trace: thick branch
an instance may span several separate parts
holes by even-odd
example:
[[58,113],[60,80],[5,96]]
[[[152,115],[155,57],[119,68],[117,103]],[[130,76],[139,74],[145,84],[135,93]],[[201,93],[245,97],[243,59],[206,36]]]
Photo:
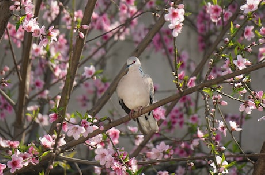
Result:
[[[31,68],[31,55],[32,37],[32,33],[25,32],[24,37],[24,43],[23,47],[22,60],[21,81],[19,84],[19,90],[18,107],[16,115],[16,120],[14,124],[14,138],[16,138],[16,136],[22,132],[23,132],[24,122],[25,114],[24,116],[25,110],[25,106],[29,91],[29,84]],[[37,0],[35,8],[34,17],[38,17],[40,7],[42,0]],[[24,134],[22,134],[18,139],[23,141],[24,139]]]
[[[185,89],[181,94],[177,94],[170,96],[155,103],[149,106],[142,109],[142,113],[146,113],[158,107],[177,100],[184,96],[188,95],[192,93],[202,89],[205,87],[209,87],[213,85],[219,84],[229,79],[239,75],[249,73],[258,69],[265,67],[265,62],[260,62],[256,64],[247,68],[233,72],[233,73],[222,76],[215,79],[209,80],[190,88]],[[83,137],[78,140],[75,140],[70,142],[63,146],[62,151],[63,152],[75,146],[84,142],[89,138],[91,138],[99,134],[101,134],[112,128],[121,124],[129,121],[140,116],[138,113],[135,113],[133,117],[131,117],[128,115],[125,117],[114,121],[106,125],[105,125],[103,130],[99,129],[88,135],[88,137]]]
[[7,25],[10,17],[12,16],[10,11],[9,8],[11,4],[11,1],[9,0],[0,0],[0,42],[1,44],[2,36],[3,36]]
[[[61,110],[59,121],[53,123],[50,129],[49,133],[53,133],[53,131],[55,127],[57,122],[61,122],[63,121],[67,106],[70,98],[70,94],[71,94],[73,88],[74,78],[76,75],[77,69],[81,55],[85,42],[85,38],[77,37],[75,46],[73,50],[73,54],[72,58],[70,55],[69,68],[67,74],[66,81],[63,88],[61,97],[62,97],[59,104],[59,108],[63,108],[62,112]],[[90,0],[92,1],[88,1],[85,8],[84,15],[82,20],[81,25],[89,25],[91,21],[91,17],[96,3],[96,0]],[[84,33],[84,36],[86,36],[88,31],[84,29],[80,29],[80,32]]]

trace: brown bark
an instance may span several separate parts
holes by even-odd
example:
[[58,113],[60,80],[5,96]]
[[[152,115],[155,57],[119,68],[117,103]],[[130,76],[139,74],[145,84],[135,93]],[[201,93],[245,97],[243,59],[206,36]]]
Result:
[[[31,68],[31,55],[32,37],[32,33],[25,32],[24,39],[23,49],[22,58],[22,64],[21,77],[22,81],[19,84],[19,95],[17,107],[18,105],[18,107],[16,115],[16,120],[14,123],[14,139],[17,140],[21,140],[22,144],[24,141],[24,136],[25,132],[24,127],[25,113],[25,109],[28,97],[29,87],[29,83]],[[36,17],[38,16],[40,7],[42,0],[38,0],[36,3],[34,16]]]
[[[265,157],[259,157],[257,162],[254,164],[254,168],[253,175],[264,175],[265,173]],[[263,142],[263,145],[261,150],[260,153],[265,153],[265,142]]]
[[4,33],[10,17],[12,16],[10,11],[9,8],[11,4],[11,1],[9,0],[0,0],[0,42],[1,44],[2,37]]

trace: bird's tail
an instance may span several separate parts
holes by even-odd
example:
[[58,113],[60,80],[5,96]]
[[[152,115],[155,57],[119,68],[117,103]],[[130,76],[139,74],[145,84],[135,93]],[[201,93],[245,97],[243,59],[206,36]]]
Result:
[[152,132],[158,133],[157,132],[159,131],[159,127],[158,127],[156,119],[153,116],[153,112],[151,112],[149,113],[143,114],[142,116],[137,118],[137,122],[140,130],[144,135],[146,135]]

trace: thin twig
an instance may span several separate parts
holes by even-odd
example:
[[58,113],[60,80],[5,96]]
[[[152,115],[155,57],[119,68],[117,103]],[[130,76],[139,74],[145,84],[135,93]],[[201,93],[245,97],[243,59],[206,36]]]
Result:
[[16,106],[14,101],[2,90],[0,88],[0,93],[8,103],[12,106],[14,110],[16,110],[15,106]]
[[17,74],[19,81],[20,82],[22,81],[21,74],[20,76],[20,71],[18,69],[18,65],[16,59],[16,55],[15,57],[13,46],[11,42],[10,35],[8,29],[6,29],[6,30],[8,37],[10,47],[11,51],[14,64]]

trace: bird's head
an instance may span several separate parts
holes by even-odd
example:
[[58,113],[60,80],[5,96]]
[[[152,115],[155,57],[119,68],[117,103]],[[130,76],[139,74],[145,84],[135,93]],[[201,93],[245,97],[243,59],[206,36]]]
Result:
[[136,66],[138,67],[142,65],[141,64],[138,58],[136,57],[131,57],[127,59],[127,67]]

